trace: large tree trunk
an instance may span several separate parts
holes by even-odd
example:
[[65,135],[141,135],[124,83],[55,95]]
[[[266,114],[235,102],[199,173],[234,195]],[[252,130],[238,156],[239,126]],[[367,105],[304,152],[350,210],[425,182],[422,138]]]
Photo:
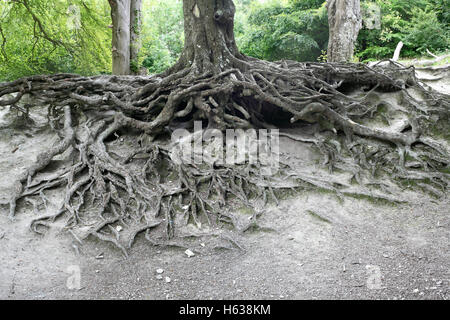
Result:
[[210,71],[216,73],[231,67],[236,59],[244,57],[239,53],[234,36],[234,23],[235,7],[232,0],[184,0],[183,3],[185,31],[185,46],[178,65],[187,66],[191,66],[196,73],[202,73]]
[[133,74],[137,74],[139,70],[139,63],[138,59],[139,55],[139,52],[141,48],[141,39],[140,32],[141,34],[142,16],[142,0],[132,0],[130,8],[130,17],[131,21],[130,32],[131,37],[130,42],[131,40],[130,47],[130,59],[131,71]]
[[350,62],[353,56],[355,43],[359,32],[362,26],[362,19],[360,5],[360,0],[328,0],[327,3],[329,26],[328,62]]
[[131,39],[130,30],[130,23],[131,19],[130,12],[131,0],[108,0],[111,8],[111,15],[113,27],[112,44],[112,73],[115,75],[126,75],[130,74],[130,43]]

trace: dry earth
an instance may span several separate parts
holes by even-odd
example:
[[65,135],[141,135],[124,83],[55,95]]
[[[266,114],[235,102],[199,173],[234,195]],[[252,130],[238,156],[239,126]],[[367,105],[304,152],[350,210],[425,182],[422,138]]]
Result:
[[[15,222],[7,219],[7,205],[0,205],[0,299],[450,299],[450,195],[437,199],[404,190],[411,203],[395,205],[348,197],[341,199],[331,194],[309,191],[285,197],[279,205],[271,204],[259,221],[260,229],[240,234],[230,231],[223,231],[221,236],[184,239],[181,246],[154,247],[140,235],[127,260],[112,246],[92,240],[76,246],[72,236],[62,229],[64,220],[57,222],[44,237],[33,234],[28,228],[31,220],[38,215],[31,203],[22,204]],[[44,130],[40,131],[10,126],[15,116],[5,108],[0,114],[0,203],[5,203],[15,178],[34,160],[40,149],[57,141],[57,137]],[[282,137],[280,146],[284,157],[288,157],[305,170],[317,167],[316,155],[310,147]],[[446,71],[421,72],[420,76],[429,79],[428,83],[443,91],[449,88],[448,67]],[[70,290],[70,284],[77,267],[80,271],[81,288]],[[55,203],[61,195],[54,191],[46,195]],[[38,123],[45,120],[42,114],[32,115]],[[188,247],[196,255],[189,258],[184,252]],[[249,212],[240,207],[240,213],[244,220]],[[163,269],[162,278],[158,277],[157,269]]]

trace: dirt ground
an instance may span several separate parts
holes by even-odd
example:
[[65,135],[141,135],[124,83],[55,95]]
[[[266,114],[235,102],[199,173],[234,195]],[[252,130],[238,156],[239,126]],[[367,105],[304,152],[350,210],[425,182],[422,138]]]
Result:
[[[404,191],[410,203],[390,205],[349,197],[341,199],[331,194],[308,191],[287,197],[277,205],[271,203],[259,221],[260,229],[242,234],[225,230],[221,237],[207,237],[185,240],[184,246],[154,247],[140,235],[126,260],[119,251],[110,245],[90,240],[75,249],[73,237],[62,229],[62,222],[57,223],[42,237],[29,231],[30,221],[39,214],[29,202],[21,205],[15,222],[8,221],[6,203],[15,179],[36,157],[40,149],[57,141],[57,137],[45,131],[35,132],[30,129],[8,128],[13,120],[12,111],[0,108],[0,153],[0,267],[0,299],[450,299],[450,201],[448,193],[439,199]],[[281,138],[280,145],[283,152],[295,158],[299,165],[309,169],[314,166],[316,156],[309,146]],[[430,83],[445,91],[448,81],[447,72],[445,82],[434,79],[435,73],[421,74],[432,79]],[[72,281],[79,270],[80,287],[74,286]],[[185,253],[187,247],[196,255],[189,258]],[[44,121],[43,115],[35,114],[35,121]],[[56,193],[47,195],[50,199],[58,197]]]

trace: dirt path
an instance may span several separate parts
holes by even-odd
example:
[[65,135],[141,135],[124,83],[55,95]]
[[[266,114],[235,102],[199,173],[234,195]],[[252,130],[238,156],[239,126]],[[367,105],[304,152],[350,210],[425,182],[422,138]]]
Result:
[[[190,247],[194,252],[205,252],[189,259],[184,253],[184,249],[164,249],[152,247],[143,239],[139,239],[126,261],[116,249],[101,243],[86,242],[78,256],[71,246],[72,240],[65,235],[51,233],[40,239],[28,231],[25,217],[11,225],[2,214],[0,221],[4,235],[0,242],[1,248],[0,298],[13,299],[71,299],[110,299],[272,299],[375,298],[400,299],[405,298],[450,299],[449,247],[450,229],[448,200],[439,204],[429,203],[420,206],[376,207],[362,200],[345,200],[342,205],[332,196],[310,194],[284,201],[261,220],[265,230],[252,233],[238,239],[245,246],[245,250],[205,250],[200,244],[203,240],[206,248],[210,245],[207,239],[200,239]],[[66,285],[74,266],[79,266],[81,273],[81,290],[69,290]],[[170,283],[157,279],[157,268],[164,269],[163,276],[172,278]],[[94,257],[104,252],[104,259],[99,260]]]

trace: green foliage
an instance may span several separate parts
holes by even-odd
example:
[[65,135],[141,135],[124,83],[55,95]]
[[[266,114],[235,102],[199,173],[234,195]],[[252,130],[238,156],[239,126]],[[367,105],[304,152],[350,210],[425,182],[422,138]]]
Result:
[[411,48],[415,48],[418,53],[425,53],[427,49],[434,51],[440,51],[449,48],[450,42],[449,43],[450,32],[450,28],[446,27],[439,21],[435,12],[428,10],[423,10],[419,8],[415,8],[411,11],[413,15],[410,23],[405,29],[406,33],[405,40],[406,44]]
[[[86,75],[110,72],[111,68],[111,20],[108,0],[0,0],[0,82],[34,74],[66,72]],[[325,61],[328,38],[328,24],[325,0],[234,0],[236,5],[235,33],[238,46],[244,54],[266,60],[290,59],[300,61]],[[428,50],[439,53],[449,49],[450,29],[450,0],[362,0],[362,9],[364,13],[366,27],[360,32],[356,50],[358,59],[365,61],[392,57],[397,43],[402,40],[405,44],[401,57],[412,57],[424,54]],[[142,50],[138,61],[133,61],[131,67],[134,72],[145,66],[151,74],[161,72],[175,63],[182,51],[184,42],[182,0],[143,0]],[[367,13],[375,6],[381,9],[381,23],[379,28],[373,28],[374,18]],[[79,25],[74,29],[73,8],[80,14]]]
[[412,57],[421,55],[425,53],[427,49],[436,52],[442,52],[449,49],[449,38],[450,34],[449,15],[450,0],[375,0],[373,1],[364,1],[362,4],[363,12],[371,5],[379,6],[381,10],[381,24],[380,28],[365,28],[360,31],[357,48],[357,56],[364,61],[371,60],[375,60],[392,57],[398,42],[403,41],[405,45],[402,52],[402,56]]
[[111,68],[111,32],[108,26],[110,22],[108,3],[92,0],[74,0],[70,1],[56,0],[31,0],[26,1],[0,1],[0,44],[2,48],[0,55],[0,80],[9,80],[28,75],[67,72],[88,75],[108,72]]
[[328,37],[328,24],[326,8],[323,1],[311,0],[306,1],[294,0],[289,1],[287,4],[281,1],[272,0],[261,4],[259,1],[252,1],[250,5],[250,9],[247,22],[242,31],[238,29],[237,36],[238,45],[245,54],[262,59],[271,60],[288,59],[302,61],[311,60],[315,60],[321,55],[321,51],[326,48]]
[[141,54],[143,57],[142,65],[148,69],[152,73],[156,73],[164,71],[176,62],[183,48],[184,42],[183,25],[182,0],[152,0],[148,1],[144,1],[143,16],[143,23],[142,40],[143,46]]

